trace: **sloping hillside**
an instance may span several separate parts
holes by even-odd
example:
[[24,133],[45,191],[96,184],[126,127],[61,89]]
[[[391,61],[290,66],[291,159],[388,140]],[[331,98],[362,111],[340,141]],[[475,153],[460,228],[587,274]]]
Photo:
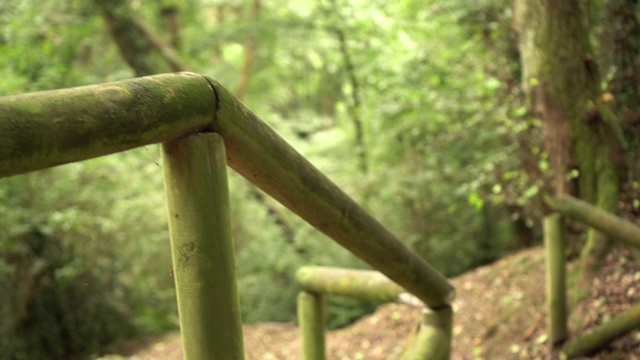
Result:
[[[476,269],[452,280],[458,292],[455,304],[453,359],[545,359],[547,349],[544,288],[544,262],[542,249],[531,249],[501,260],[491,265]],[[381,307],[373,314],[346,328],[328,333],[328,359],[394,359],[401,351],[417,325],[419,310],[408,305],[390,304]],[[579,303],[571,305],[570,328],[572,334],[579,333],[640,301],[640,268],[631,262],[629,251],[617,250],[610,255],[607,264],[593,284],[593,295],[586,296]],[[248,360],[289,359],[298,359],[300,353],[297,329],[294,324],[268,324],[245,325],[245,346]],[[179,336],[175,333],[166,336],[132,344],[129,349],[123,348],[121,353],[131,359],[182,359]],[[617,341],[604,352],[596,355],[595,359],[640,359],[640,333],[637,332]]]

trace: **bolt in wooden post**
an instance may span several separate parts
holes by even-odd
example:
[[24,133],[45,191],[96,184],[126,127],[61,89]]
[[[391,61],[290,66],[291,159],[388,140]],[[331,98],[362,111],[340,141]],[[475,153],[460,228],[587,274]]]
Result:
[[563,224],[562,215],[555,213],[544,218],[544,236],[546,267],[547,289],[548,326],[550,345],[554,347],[568,337],[566,293],[566,260],[564,251],[563,228]]
[[318,293],[313,293],[302,291],[298,294],[297,302],[298,304],[298,318],[301,334],[302,360],[325,360],[325,313],[323,295]]
[[187,360],[214,359],[235,360],[244,359],[242,332],[235,272],[235,264],[230,222],[230,211],[224,143],[222,137],[214,133],[205,133],[191,136],[164,143],[162,152],[169,217],[173,265],[184,353]]

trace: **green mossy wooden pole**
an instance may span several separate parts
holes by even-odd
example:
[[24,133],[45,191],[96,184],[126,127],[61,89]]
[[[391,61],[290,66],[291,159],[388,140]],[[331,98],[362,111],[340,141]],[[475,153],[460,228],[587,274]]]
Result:
[[211,126],[217,106],[216,96],[210,83],[201,75],[190,73],[175,73],[139,78],[103,84],[9,96],[0,98],[0,178],[71,162],[84,160],[141,146],[167,141]]
[[408,347],[399,359],[403,360],[448,360],[451,356],[452,328],[453,314],[452,308],[446,307],[434,311],[427,309],[423,315],[423,319],[417,333]]
[[613,238],[635,247],[640,248],[640,228],[627,220],[623,219],[586,202],[567,195],[557,197],[548,198],[547,202],[552,209],[566,216],[584,223],[600,231]]
[[558,214],[552,214],[544,218],[544,237],[546,268],[547,292],[547,310],[548,328],[550,343],[553,348],[568,337],[566,290],[566,261],[563,234],[564,229],[562,216]]
[[607,322],[588,333],[569,342],[564,345],[561,350],[561,358],[566,359],[590,354],[601,348],[612,341],[627,334],[631,331],[640,329],[640,303],[616,316]]
[[296,273],[296,279],[303,289],[310,292],[354,297],[362,300],[366,300],[376,302],[391,302],[398,301],[400,294],[405,293],[404,289],[390,280],[378,271],[357,270],[328,267],[305,266],[300,268]]
[[322,294],[301,291],[298,295],[297,301],[299,326],[300,328],[302,360],[323,360],[326,358],[325,353],[325,312],[323,296]]
[[287,143],[220,84],[210,79],[218,96],[220,106],[213,127],[214,131],[220,133],[225,139],[229,166],[311,224],[360,258],[419,298],[432,308],[447,306],[454,300],[454,290],[445,277],[400,241]]
[[244,358],[241,322],[235,272],[234,252],[231,234],[229,197],[227,182],[225,149],[223,139],[216,133],[204,133],[190,136],[163,144],[163,163],[167,196],[173,265],[176,287],[181,330],[185,359],[190,360],[210,359],[239,360]]

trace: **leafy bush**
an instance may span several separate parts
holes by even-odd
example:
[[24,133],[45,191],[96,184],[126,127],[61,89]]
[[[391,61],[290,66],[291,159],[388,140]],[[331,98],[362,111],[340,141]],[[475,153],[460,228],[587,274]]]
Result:
[[137,333],[159,332],[175,327],[177,322],[172,280],[170,276],[170,258],[160,170],[144,148],[134,152],[5,179],[0,184],[0,270],[4,276],[0,277],[0,308],[4,319],[2,331],[8,358],[65,358],[73,354],[95,354],[106,345],[118,339]]

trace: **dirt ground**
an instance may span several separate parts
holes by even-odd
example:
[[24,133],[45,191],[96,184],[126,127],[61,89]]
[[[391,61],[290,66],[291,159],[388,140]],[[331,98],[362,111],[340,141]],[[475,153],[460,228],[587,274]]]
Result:
[[[546,334],[544,257],[542,249],[538,248],[524,251],[490,265],[473,270],[452,280],[457,290],[457,297],[454,304],[453,359],[551,359]],[[418,323],[420,309],[404,304],[388,304],[379,307],[376,312],[345,328],[329,332],[327,339],[327,355],[330,360],[395,359],[401,353]],[[632,255],[624,249],[617,249],[608,257],[606,265],[592,284],[592,292],[578,301],[570,298],[570,331],[572,335],[580,334],[632,305],[640,302],[640,267],[630,260]],[[244,326],[246,360],[300,359],[300,350],[297,325],[293,324],[263,323]],[[134,341],[121,348],[119,356],[105,357],[112,359],[147,360],[153,359],[174,360],[183,358],[179,334],[173,333],[164,336]],[[636,331],[611,344],[603,351],[595,355],[592,359],[640,359],[640,331]]]

